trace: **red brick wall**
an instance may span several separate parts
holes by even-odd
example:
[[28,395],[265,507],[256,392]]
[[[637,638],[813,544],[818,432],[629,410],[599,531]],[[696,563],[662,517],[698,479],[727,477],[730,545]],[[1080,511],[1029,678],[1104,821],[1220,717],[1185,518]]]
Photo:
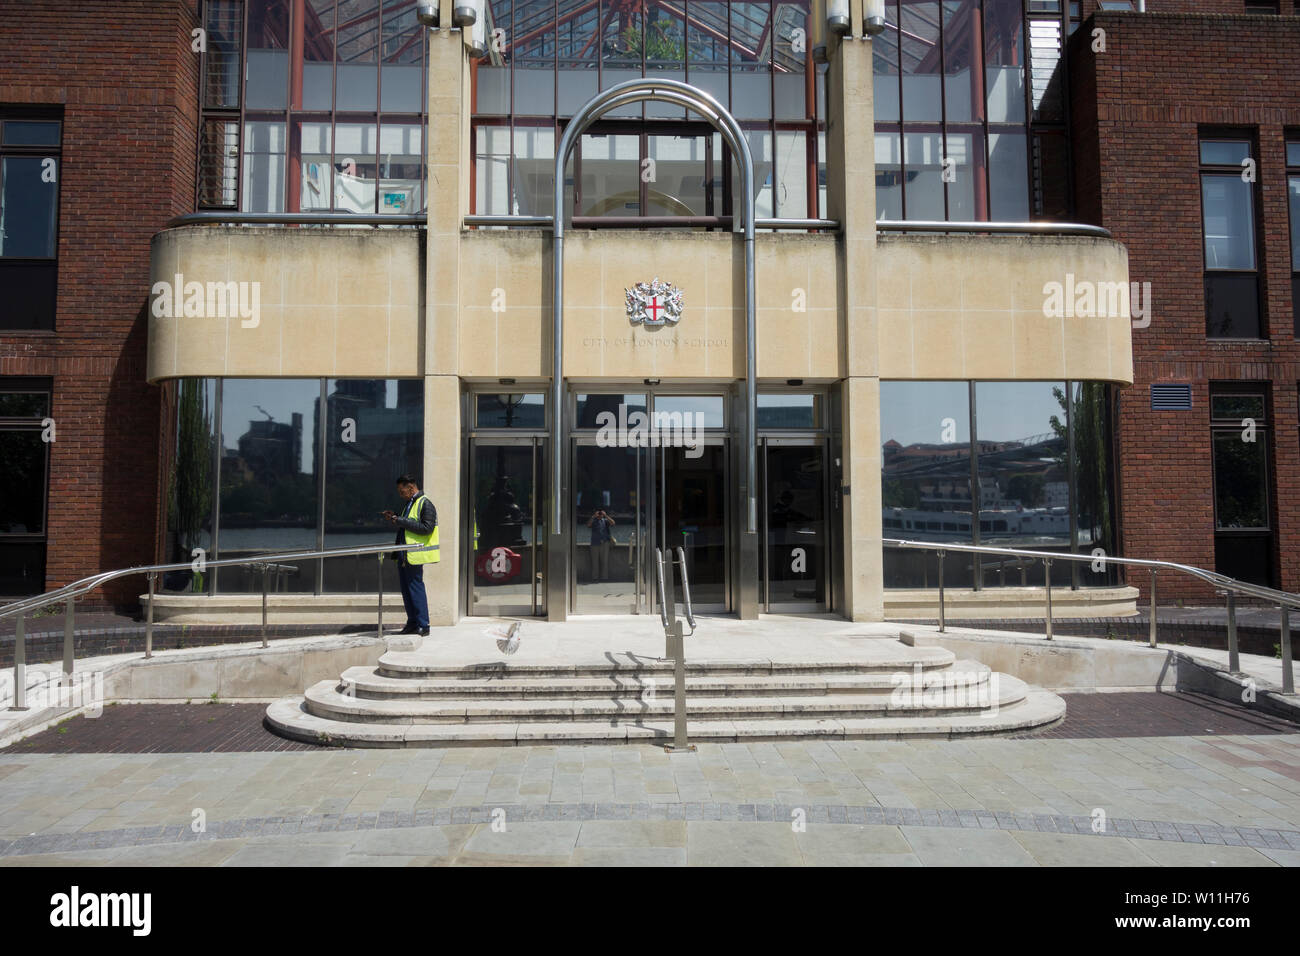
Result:
[[[1151,282],[1154,305],[1150,328],[1133,330],[1135,385],[1121,392],[1119,418],[1122,540],[1126,555],[1169,559],[1214,569],[1214,526],[1208,400],[1211,380],[1271,380],[1274,418],[1271,441],[1276,477],[1275,514],[1281,587],[1300,591],[1300,438],[1297,432],[1297,383],[1300,379],[1300,348],[1293,334],[1288,210],[1285,191],[1284,130],[1300,127],[1300,18],[1235,15],[1099,13],[1074,34],[1070,51],[1077,201],[1080,218],[1106,226],[1128,247],[1131,280]],[[1197,124],[1248,127],[1258,132],[1259,212],[1268,342],[1212,343],[1205,335]],[[1152,382],[1188,382],[1194,387],[1192,411],[1151,412],[1149,387]],[[1162,601],[1216,602],[1211,590],[1184,576],[1163,575],[1159,588]],[[1089,43],[1094,25],[1106,31],[1106,53],[1092,53]],[[1146,573],[1134,579],[1146,595]]]
[[[59,225],[56,333],[0,333],[0,375],[52,376],[57,437],[51,451],[46,589],[101,570],[148,562],[153,558],[159,499],[159,390],[145,383],[150,239],[170,217],[193,208],[198,56],[190,51],[190,31],[198,24],[195,0],[127,0],[89,5],[71,0],[0,0],[0,104],[38,104],[64,107]],[[133,605],[143,582],[130,580],[107,589],[100,602]]]

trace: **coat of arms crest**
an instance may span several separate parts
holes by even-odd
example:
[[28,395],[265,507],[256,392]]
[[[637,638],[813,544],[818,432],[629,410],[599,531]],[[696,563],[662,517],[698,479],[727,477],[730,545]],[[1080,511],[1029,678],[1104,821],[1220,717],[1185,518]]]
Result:
[[642,324],[650,328],[662,327],[666,324],[674,325],[680,320],[683,307],[683,291],[655,277],[650,283],[641,282],[625,290],[627,313],[632,324]]

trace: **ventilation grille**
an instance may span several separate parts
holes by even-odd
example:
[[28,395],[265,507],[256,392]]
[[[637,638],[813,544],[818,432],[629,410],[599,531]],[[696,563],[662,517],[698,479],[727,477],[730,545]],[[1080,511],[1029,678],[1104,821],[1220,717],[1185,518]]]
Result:
[[1151,410],[1190,410],[1192,406],[1191,384],[1151,384]]

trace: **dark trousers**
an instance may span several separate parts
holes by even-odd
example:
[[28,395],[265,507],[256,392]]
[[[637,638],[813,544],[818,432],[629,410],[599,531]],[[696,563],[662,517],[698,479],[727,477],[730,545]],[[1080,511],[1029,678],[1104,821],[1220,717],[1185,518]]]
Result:
[[426,593],[422,577],[423,565],[408,565],[404,557],[399,562],[399,578],[407,619],[407,627],[429,628]]

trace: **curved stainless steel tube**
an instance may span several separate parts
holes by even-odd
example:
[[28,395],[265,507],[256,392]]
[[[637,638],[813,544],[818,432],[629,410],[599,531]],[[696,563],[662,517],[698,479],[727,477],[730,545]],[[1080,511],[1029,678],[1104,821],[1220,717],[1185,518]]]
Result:
[[920,220],[896,221],[892,220],[877,220],[876,227],[879,232],[929,232],[938,233],[959,232],[982,233],[1012,233],[1017,234],[1090,236],[1100,238],[1113,238],[1109,230],[1099,226],[1077,223],[1045,222],[924,221]]
[[676,550],[681,570],[681,576],[684,604],[684,613],[693,633],[697,626],[693,613],[688,574],[685,555],[683,547],[678,546]]
[[756,476],[756,298],[754,269],[755,211],[753,156],[737,120],[710,94],[680,81],[665,79],[634,79],[599,92],[580,108],[567,126],[556,149],[553,185],[555,214],[553,224],[553,355],[551,401],[552,479],[552,534],[563,534],[562,464],[563,460],[563,307],[564,171],[572,149],[583,132],[602,115],[625,105],[648,100],[677,104],[702,116],[721,134],[741,164],[742,177],[746,283],[746,483],[746,532],[757,533]]
[[666,629],[669,624],[668,606],[665,591],[665,567],[661,548],[656,547],[657,585],[661,622]]

